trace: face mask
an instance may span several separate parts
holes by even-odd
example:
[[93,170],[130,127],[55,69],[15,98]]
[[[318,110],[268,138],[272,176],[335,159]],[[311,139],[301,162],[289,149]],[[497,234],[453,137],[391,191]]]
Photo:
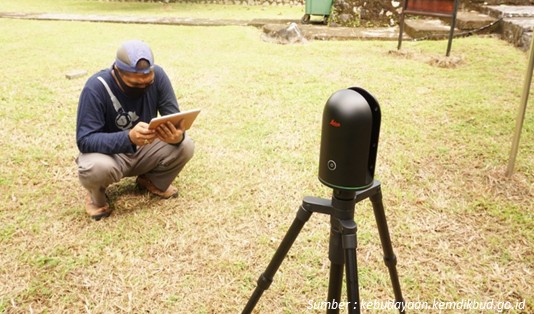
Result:
[[148,85],[142,88],[136,87],[131,87],[126,84],[123,80],[119,72],[115,70],[115,75],[118,81],[120,86],[124,92],[127,96],[133,98],[137,98],[141,97],[145,93],[147,89],[151,84]]

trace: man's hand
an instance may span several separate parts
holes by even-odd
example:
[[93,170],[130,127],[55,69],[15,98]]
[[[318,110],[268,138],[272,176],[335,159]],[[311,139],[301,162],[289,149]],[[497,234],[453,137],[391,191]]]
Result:
[[131,142],[136,145],[140,147],[151,143],[155,140],[156,136],[156,131],[148,128],[148,124],[144,122],[139,122],[135,127],[130,130],[128,134]]
[[176,127],[169,121],[160,125],[156,129],[156,134],[159,139],[164,142],[171,144],[177,144],[183,140],[184,128],[184,121],[183,119],[177,127]]

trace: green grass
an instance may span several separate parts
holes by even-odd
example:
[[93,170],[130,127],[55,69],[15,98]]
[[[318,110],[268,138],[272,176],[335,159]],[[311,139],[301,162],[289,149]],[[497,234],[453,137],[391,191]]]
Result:
[[162,2],[141,2],[129,1],[131,2],[84,0],[22,0],[18,1],[0,0],[0,12],[45,13],[93,14],[140,16],[138,15],[151,16],[182,17],[193,18],[226,19],[241,19],[245,20],[262,18],[279,19],[300,19],[304,13],[304,6],[258,6],[203,4],[185,3],[174,3],[166,4]]
[[[306,194],[329,199],[331,191],[316,180],[322,111],[328,96],[340,89],[358,85],[370,91],[381,103],[382,121],[376,176],[382,183],[384,201],[404,296],[408,301],[519,301],[526,300],[528,314],[533,311],[534,212],[534,116],[528,107],[515,174],[510,180],[504,176],[526,65],[526,54],[491,36],[454,39],[452,54],[464,60],[457,68],[439,68],[426,63],[427,58],[443,55],[446,41],[405,42],[403,49],[411,53],[405,56],[389,52],[396,43],[372,41],[313,42],[303,45],[285,46],[262,42],[259,29],[242,27],[190,27],[16,20],[2,19],[0,26],[0,121],[4,134],[0,142],[0,313],[71,312],[240,313]],[[194,158],[175,182],[181,191],[179,198],[163,201],[137,190],[131,177],[108,189],[115,209],[111,217],[96,223],[87,218],[83,208],[84,192],[78,182],[76,169],[75,118],[78,97],[86,78],[67,80],[64,73],[80,68],[91,73],[110,66],[119,43],[134,36],[151,44],[157,63],[163,66],[171,79],[183,109],[202,108],[202,112],[190,133],[198,147]],[[304,313],[309,301],[323,301],[328,287],[328,217],[317,214],[308,222],[257,307],[259,313]],[[358,255],[362,299],[386,301],[393,297],[370,204],[365,200],[356,206],[359,242]],[[14,3],[2,1],[2,11],[19,11]],[[90,2],[95,7],[110,5],[126,8],[132,4]],[[52,2],[43,2],[42,11],[49,11]],[[20,10],[32,11],[24,3],[20,2]]]

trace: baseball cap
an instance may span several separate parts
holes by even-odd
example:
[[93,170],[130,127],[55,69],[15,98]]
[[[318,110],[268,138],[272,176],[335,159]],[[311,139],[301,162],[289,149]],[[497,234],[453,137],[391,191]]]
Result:
[[[128,72],[147,74],[151,71],[154,65],[153,53],[150,48],[145,42],[138,40],[130,40],[123,43],[117,51],[115,64],[120,70]],[[139,61],[144,59],[150,64],[150,68],[141,69],[137,69],[136,65]]]

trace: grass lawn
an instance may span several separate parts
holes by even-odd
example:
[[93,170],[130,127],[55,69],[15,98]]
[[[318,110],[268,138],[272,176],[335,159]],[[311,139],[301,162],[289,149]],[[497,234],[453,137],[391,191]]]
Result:
[[[0,142],[0,313],[240,313],[288,228],[305,195],[330,198],[332,191],[317,181],[321,117],[326,99],[337,90],[358,85],[372,93],[381,104],[382,120],[376,175],[380,181],[404,297],[411,302],[510,302],[511,307],[524,301],[527,313],[534,313],[534,115],[528,107],[515,174],[510,180],[504,176],[527,62],[527,55],[499,39],[487,37],[455,38],[452,53],[464,61],[455,68],[439,68],[424,61],[445,52],[446,41],[404,42],[404,54],[391,53],[397,42],[370,41],[312,42],[287,47],[261,41],[260,30],[249,27],[192,27],[14,20],[0,20],[0,121],[3,133]],[[157,63],[164,67],[174,86],[182,109],[203,108],[190,134],[196,143],[196,155],[175,182],[180,190],[179,198],[163,201],[137,190],[131,177],[108,189],[115,210],[110,218],[95,222],[87,218],[83,206],[84,189],[79,186],[76,169],[75,120],[78,96],[88,76],[68,81],[64,74],[79,68],[91,73],[110,66],[119,43],[130,38],[142,38],[152,46]],[[329,269],[328,252],[329,218],[316,213],[305,226],[274,279],[256,307],[258,313],[324,313],[307,309],[310,303],[326,299]],[[360,293],[362,300],[385,302],[394,299],[369,201],[363,201],[356,207]],[[1,1],[4,11],[18,11],[14,2]],[[96,7],[118,3],[94,2]],[[413,309],[410,313],[439,313]]]
[[4,0],[0,0],[0,12],[50,13],[75,13],[136,16],[134,15],[159,16],[223,19],[256,19],[261,18],[300,19],[304,13],[304,6],[257,6],[202,4],[186,3],[174,3],[166,4],[162,1],[158,2],[130,2],[87,0],[20,0],[16,1]]

